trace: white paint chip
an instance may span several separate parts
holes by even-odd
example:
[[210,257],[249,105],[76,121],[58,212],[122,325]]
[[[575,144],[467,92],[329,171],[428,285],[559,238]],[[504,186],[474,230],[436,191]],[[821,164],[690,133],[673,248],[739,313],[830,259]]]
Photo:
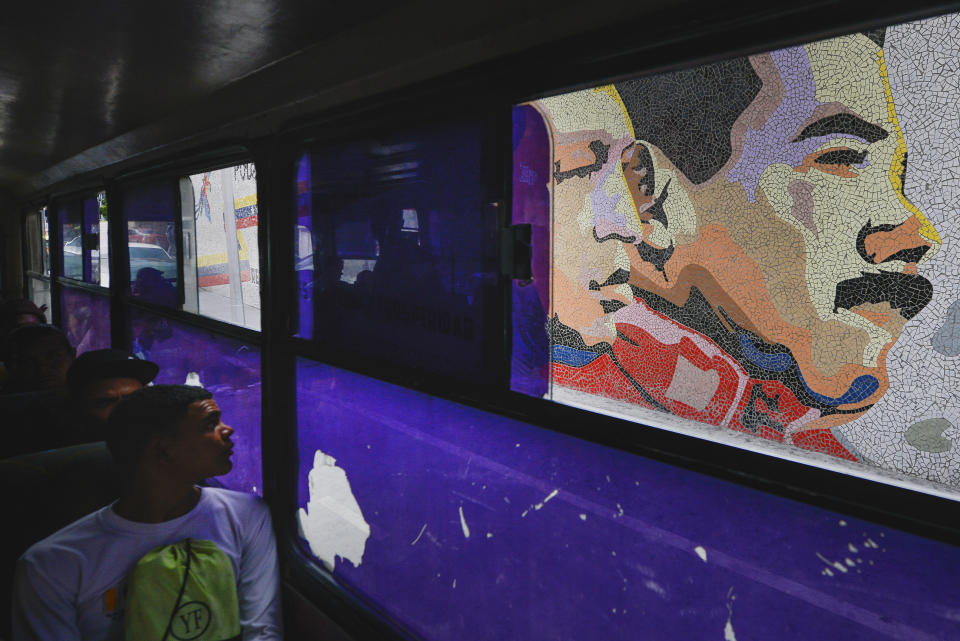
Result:
[[488,538],[488,539],[493,537],[493,534],[489,532],[487,533],[486,534],[486,538]]
[[858,552],[858,550],[852,543],[848,543],[848,549],[851,553],[855,553],[854,554]]
[[700,557],[702,561],[707,562],[707,553],[705,549],[701,546],[696,546],[694,549],[695,553]]
[[737,641],[734,628],[732,623],[733,607],[733,601],[737,598],[733,593],[733,587],[731,587],[729,591],[726,606],[728,610],[728,617],[724,629],[724,641]]
[[345,471],[337,466],[334,458],[316,449],[313,467],[308,476],[309,500],[306,507],[298,510],[297,518],[300,535],[307,541],[312,553],[323,562],[328,571],[334,571],[336,557],[348,560],[356,567],[361,564],[366,542],[370,535],[370,526],[365,520],[359,505],[353,494]]
[[470,531],[465,519],[463,511],[462,504],[459,508],[459,514],[462,531],[465,539],[470,539]]
[[415,545],[419,540],[423,534],[426,529],[427,525],[425,522],[423,526],[421,529],[415,539],[411,542],[411,546]]
[[732,623],[732,619],[728,619],[724,628],[724,641],[737,641],[734,629]]
[[840,520],[839,523],[840,526],[843,527],[847,526],[847,522],[844,520]]
[[579,516],[579,517],[582,521],[586,521],[587,519],[587,515],[583,513],[582,512]]
[[554,489],[545,497],[543,501],[532,505],[522,512],[521,518],[523,518],[532,510],[538,511],[543,508],[545,504],[555,497],[559,491],[558,489]]
[[830,561],[823,556],[818,552],[816,552],[816,556],[824,563],[832,568],[837,570],[842,573],[847,573],[848,570],[844,564],[840,562],[834,562]]
[[664,588],[659,584],[651,579],[646,579],[648,580],[644,580],[644,586],[649,590],[655,593],[662,598],[666,598],[666,592]]

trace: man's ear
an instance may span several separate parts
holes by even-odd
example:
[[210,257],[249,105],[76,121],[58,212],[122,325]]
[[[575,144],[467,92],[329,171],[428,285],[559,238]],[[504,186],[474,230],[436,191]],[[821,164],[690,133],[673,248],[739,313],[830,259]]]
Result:
[[646,243],[662,248],[684,243],[684,236],[691,236],[696,233],[697,224],[696,215],[688,194],[688,184],[679,171],[655,146],[647,142],[639,140],[625,147],[621,155],[621,163],[624,179],[631,196],[637,217],[644,231],[643,238]]

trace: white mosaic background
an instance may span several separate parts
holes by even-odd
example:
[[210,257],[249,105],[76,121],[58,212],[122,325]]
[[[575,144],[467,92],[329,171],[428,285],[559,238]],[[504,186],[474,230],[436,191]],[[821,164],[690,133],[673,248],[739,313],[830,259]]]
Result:
[[892,386],[876,406],[857,420],[833,430],[835,434],[859,456],[883,467],[960,488],[960,323],[960,262],[957,257],[960,240],[960,52],[960,15],[952,15],[888,28],[884,48],[893,96],[908,148],[906,194],[931,220],[944,240],[941,251],[921,267],[919,272],[934,283],[934,300],[908,324],[887,358]]

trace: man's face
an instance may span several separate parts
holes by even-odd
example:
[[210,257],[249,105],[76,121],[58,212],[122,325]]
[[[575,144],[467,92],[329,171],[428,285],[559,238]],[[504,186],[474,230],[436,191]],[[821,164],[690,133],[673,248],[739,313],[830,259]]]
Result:
[[750,61],[763,82],[762,91],[733,127],[731,159],[718,174],[702,185],[685,184],[696,216],[696,233],[688,238],[674,235],[675,252],[666,264],[666,278],[632,252],[631,265],[641,287],[660,292],[693,284],[741,325],[770,343],[788,347],[808,389],[847,408],[873,404],[888,389],[885,356],[907,321],[928,303],[933,287],[916,273],[917,263],[935,253],[941,242],[936,230],[902,193],[907,151],[894,108],[881,49],[863,35],[855,35],[756,57]]
[[57,389],[65,386],[67,372],[74,359],[75,353],[62,336],[58,336],[51,333],[34,339],[26,346],[19,350],[12,363],[11,378],[20,381],[26,389],[35,391]]
[[233,467],[231,458],[234,443],[229,439],[234,430],[222,422],[221,412],[216,402],[212,399],[193,402],[189,407],[187,415],[182,421],[175,436],[168,447],[171,454],[179,469],[195,483],[204,479],[227,474]]
[[140,381],[133,378],[117,377],[93,381],[84,387],[80,404],[84,415],[90,422],[100,426],[105,425],[111,413],[116,405],[122,398],[143,387]]

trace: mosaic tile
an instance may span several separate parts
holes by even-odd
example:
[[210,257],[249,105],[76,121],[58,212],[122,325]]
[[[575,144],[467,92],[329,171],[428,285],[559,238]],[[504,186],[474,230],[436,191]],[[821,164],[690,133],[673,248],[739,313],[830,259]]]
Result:
[[[552,224],[549,323],[552,394],[558,387],[596,396],[598,411],[613,399],[636,409],[636,421],[650,423],[648,409],[751,435],[762,442],[812,451],[904,475],[960,487],[960,460],[953,443],[960,414],[956,368],[960,279],[952,240],[957,234],[953,212],[960,203],[960,158],[956,123],[960,113],[960,20],[954,15],[841,37],[666,74],[639,77],[531,102],[553,144],[536,150],[549,156],[550,175],[541,174],[550,192]],[[936,421],[937,434],[907,430],[924,421]],[[521,158],[527,167],[539,160]]]

